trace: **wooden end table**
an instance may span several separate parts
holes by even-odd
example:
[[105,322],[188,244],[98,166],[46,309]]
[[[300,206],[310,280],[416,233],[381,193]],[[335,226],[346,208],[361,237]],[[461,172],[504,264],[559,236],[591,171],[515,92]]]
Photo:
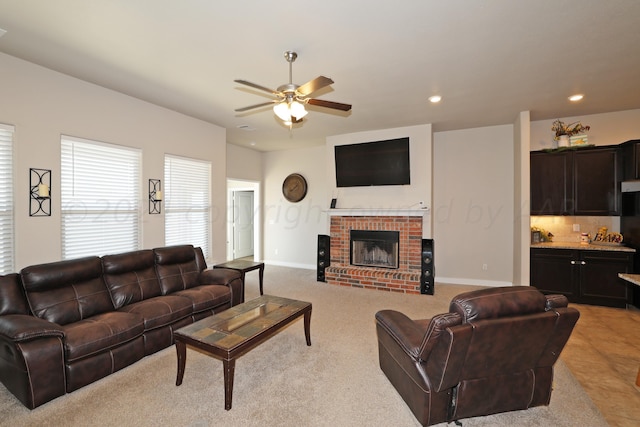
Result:
[[244,292],[245,274],[250,271],[254,270],[259,269],[259,287],[260,295],[263,295],[263,285],[264,267],[264,263],[238,259],[223,263],[219,264],[213,266],[213,268],[225,268],[235,270],[240,272],[243,284],[243,289],[242,302],[244,302]]
[[174,334],[177,357],[177,373],[176,386],[180,386],[184,375],[186,360],[186,349],[187,345],[194,347],[215,358],[222,360],[223,364],[225,395],[225,410],[231,410],[235,365],[236,359],[270,338],[290,323],[304,315],[304,329],[307,346],[311,346],[310,333],[310,321],[312,309],[312,303],[279,297],[265,295],[248,301],[179,329]]

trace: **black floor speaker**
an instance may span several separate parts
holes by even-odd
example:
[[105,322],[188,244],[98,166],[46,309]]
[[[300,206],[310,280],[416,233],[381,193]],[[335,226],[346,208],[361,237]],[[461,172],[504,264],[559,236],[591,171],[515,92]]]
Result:
[[421,258],[420,294],[426,294],[433,295],[434,293],[435,280],[434,267],[434,244],[433,239],[422,239]]
[[317,281],[326,282],[325,271],[326,267],[330,266],[330,236],[326,235],[318,235],[317,254]]

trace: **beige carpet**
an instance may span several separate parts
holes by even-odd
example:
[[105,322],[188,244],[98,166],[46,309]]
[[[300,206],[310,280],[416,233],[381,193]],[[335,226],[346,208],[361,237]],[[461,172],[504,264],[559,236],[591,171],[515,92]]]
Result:
[[[302,320],[297,321],[282,332],[237,361],[232,410],[224,411],[222,362],[188,349],[186,370],[182,386],[175,387],[176,357],[174,348],[168,348],[98,382],[29,411],[0,385],[0,424],[15,426],[253,426],[418,426],[412,414],[378,367],[374,315],[380,309],[397,309],[414,318],[426,318],[446,310],[452,297],[473,287],[436,284],[436,296],[410,296],[334,286],[316,282],[314,271],[267,266],[265,273],[265,293],[313,302],[311,332],[312,346],[306,347]],[[556,366],[555,388],[550,406],[486,417],[463,420],[464,426],[602,426],[607,424],[589,398],[561,361]],[[257,296],[257,274],[247,273],[247,299]]]

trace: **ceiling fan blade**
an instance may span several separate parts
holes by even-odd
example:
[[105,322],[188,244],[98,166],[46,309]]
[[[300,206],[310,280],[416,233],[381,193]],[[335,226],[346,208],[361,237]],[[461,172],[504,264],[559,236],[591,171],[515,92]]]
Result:
[[322,76],[320,76],[304,84],[297,88],[296,92],[302,96],[308,96],[308,95],[334,83],[332,79]]
[[307,99],[307,103],[313,105],[318,106],[345,111],[350,111],[352,107],[350,104],[346,104],[335,102],[318,99],[312,99]]
[[269,105],[279,102],[278,100],[273,100],[271,101],[262,103],[240,108],[233,110],[237,112],[242,112],[257,108],[263,107]]
[[254,83],[245,80],[237,79],[239,80],[234,80],[234,82],[246,85],[275,95],[279,95],[279,92],[278,92],[274,90]]

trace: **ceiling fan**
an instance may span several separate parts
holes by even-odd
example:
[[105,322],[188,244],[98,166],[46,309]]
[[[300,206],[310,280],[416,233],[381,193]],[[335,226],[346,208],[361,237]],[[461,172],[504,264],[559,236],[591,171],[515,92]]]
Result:
[[283,121],[285,125],[290,126],[294,123],[299,123],[307,113],[303,105],[307,104],[344,111],[350,111],[352,106],[347,104],[318,99],[310,97],[313,93],[334,83],[332,79],[322,76],[316,78],[302,85],[293,84],[292,79],[292,63],[297,59],[297,53],[292,51],[285,51],[284,56],[289,65],[289,83],[280,86],[275,90],[244,80],[239,79],[233,81],[263,91],[267,92],[276,98],[271,101],[236,109],[235,112],[244,112],[249,110],[274,104],[273,111]]

